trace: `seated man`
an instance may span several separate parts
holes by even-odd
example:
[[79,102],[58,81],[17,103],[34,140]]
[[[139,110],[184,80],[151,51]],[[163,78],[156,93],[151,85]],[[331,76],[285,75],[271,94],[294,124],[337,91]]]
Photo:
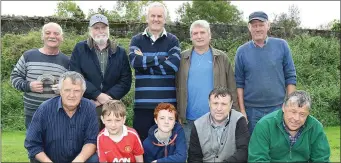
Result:
[[250,136],[249,133],[246,120],[243,114],[231,108],[233,102],[231,93],[227,88],[220,87],[212,90],[209,95],[209,103],[210,111],[198,119],[194,121],[194,125],[191,132],[188,154],[188,158],[187,162],[246,162],[247,160],[248,145]]
[[282,109],[265,116],[256,125],[250,140],[248,159],[249,162],[329,162],[330,152],[330,148],[322,125],[319,121],[309,114],[311,106],[311,100],[307,92],[301,91],[296,91],[290,94],[289,94],[284,103]]
[[84,79],[81,74],[71,71],[63,73],[59,80],[59,84],[60,96],[55,97],[44,102],[40,105],[33,117],[31,124],[28,129],[25,141],[25,147],[28,151],[31,162],[98,162],[98,158],[95,152],[96,148],[98,128],[98,123],[96,115],[96,107],[94,103],[89,100],[82,97],[86,89],[86,85]]
[[148,137],[144,140],[143,145],[145,151],[144,158],[144,162],[148,163],[153,162],[186,162],[187,152],[187,148],[184,131],[181,125],[177,121],[176,123],[177,112],[173,104],[167,103],[161,103],[154,109],[154,119],[156,124],[152,126],[149,130]]
[[143,155],[144,151],[141,142],[137,133],[135,129],[125,126],[126,116],[127,114],[125,105],[121,101],[117,100],[110,100],[103,105],[103,109],[101,115],[101,119],[105,127],[99,134],[97,139],[98,141],[97,147],[97,151],[99,158],[99,162],[143,162]]

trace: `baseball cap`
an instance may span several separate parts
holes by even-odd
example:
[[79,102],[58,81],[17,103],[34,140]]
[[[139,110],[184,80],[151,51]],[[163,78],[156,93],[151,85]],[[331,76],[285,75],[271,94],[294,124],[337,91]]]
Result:
[[261,11],[257,11],[252,13],[249,15],[249,22],[248,20],[249,24],[252,20],[258,20],[263,21],[263,22],[268,20],[268,15],[265,13]]
[[94,25],[96,23],[100,22],[106,24],[108,27],[109,23],[108,25],[108,20],[106,16],[100,14],[96,14],[92,16],[91,16],[89,24],[90,27]]

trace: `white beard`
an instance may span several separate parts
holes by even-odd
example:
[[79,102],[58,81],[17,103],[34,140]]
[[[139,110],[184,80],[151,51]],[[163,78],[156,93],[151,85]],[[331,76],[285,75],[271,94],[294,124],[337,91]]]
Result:
[[93,39],[96,43],[98,45],[105,45],[107,43],[108,37],[106,36],[103,37],[99,36],[100,37],[96,36],[95,39],[93,36]]

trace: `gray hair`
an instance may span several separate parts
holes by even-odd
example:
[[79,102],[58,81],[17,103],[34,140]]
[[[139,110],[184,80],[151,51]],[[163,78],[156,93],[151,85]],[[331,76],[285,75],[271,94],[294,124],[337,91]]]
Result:
[[154,2],[148,5],[146,14],[148,18],[149,12],[149,11],[151,8],[158,7],[162,7],[164,10],[164,17],[166,20],[167,16],[167,9],[162,3],[158,2]]
[[52,22],[50,22],[46,24],[42,27],[41,34],[42,32],[42,37],[44,37],[45,33],[45,31],[48,27],[53,26],[57,28],[59,31],[61,36],[62,34],[63,36],[63,31],[60,25],[56,23]]
[[205,20],[197,20],[193,22],[190,27],[190,35],[191,37],[192,33],[194,27],[199,27],[197,26],[204,28],[208,31],[209,34],[211,34],[210,27],[209,23]]
[[79,73],[74,71],[68,71],[64,73],[60,76],[59,81],[59,85],[58,83],[59,90],[61,90],[63,83],[64,80],[68,78],[71,79],[72,83],[75,84],[76,84],[76,82],[80,81],[82,84],[82,88],[84,93],[86,89],[86,83],[83,76]]
[[295,91],[288,95],[285,100],[285,106],[288,106],[290,104],[294,104],[301,108],[302,107],[306,105],[309,110],[311,107],[311,100],[310,96],[307,92],[300,90],[296,90],[298,91]]

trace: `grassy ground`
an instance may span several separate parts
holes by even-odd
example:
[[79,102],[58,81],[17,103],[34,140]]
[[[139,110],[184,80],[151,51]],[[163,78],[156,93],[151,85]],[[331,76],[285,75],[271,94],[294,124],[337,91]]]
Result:
[[[3,132],[2,135],[2,158],[1,162],[25,162],[29,161],[27,157],[27,153],[24,147],[24,144],[25,132]],[[330,161],[333,162],[340,162],[340,127],[329,127],[325,129],[327,135],[331,150],[331,154]]]

